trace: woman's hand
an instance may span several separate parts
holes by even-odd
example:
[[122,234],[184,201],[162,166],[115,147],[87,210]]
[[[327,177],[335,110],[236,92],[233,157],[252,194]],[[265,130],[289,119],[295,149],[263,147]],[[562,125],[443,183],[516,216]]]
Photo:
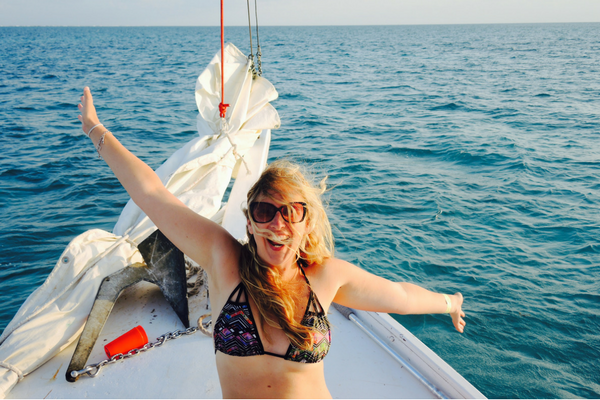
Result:
[[459,332],[463,333],[466,323],[463,318],[465,314],[462,310],[463,297],[461,293],[458,292],[452,296],[452,308],[450,314],[453,323],[455,327]]
[[90,129],[96,125],[100,123],[97,115],[96,110],[93,104],[93,100],[91,92],[89,87],[85,87],[84,90],[83,95],[80,100],[82,103],[77,106],[81,113],[78,118],[82,123],[82,129],[86,135],[88,134]]

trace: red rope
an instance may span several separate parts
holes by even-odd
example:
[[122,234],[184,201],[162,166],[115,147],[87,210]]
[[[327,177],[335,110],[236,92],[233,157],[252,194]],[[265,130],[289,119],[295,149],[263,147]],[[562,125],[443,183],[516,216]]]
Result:
[[221,15],[220,13],[221,19],[221,102],[219,106],[220,117],[225,119],[227,107],[230,105],[224,103],[224,29],[223,6],[223,0],[221,0]]

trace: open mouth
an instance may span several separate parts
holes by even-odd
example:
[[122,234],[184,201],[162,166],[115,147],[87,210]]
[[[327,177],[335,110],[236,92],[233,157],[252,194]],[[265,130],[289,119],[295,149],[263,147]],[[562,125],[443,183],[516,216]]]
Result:
[[275,242],[269,239],[267,239],[267,241],[271,247],[275,249],[276,250],[278,250],[284,247],[284,244]]

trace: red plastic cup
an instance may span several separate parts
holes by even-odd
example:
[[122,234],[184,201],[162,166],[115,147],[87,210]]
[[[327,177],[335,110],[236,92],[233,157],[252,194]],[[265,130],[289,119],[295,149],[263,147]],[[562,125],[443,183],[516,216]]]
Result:
[[149,342],[145,331],[142,326],[137,326],[131,330],[116,339],[104,346],[105,351],[107,356],[110,358],[119,353],[124,354],[134,349],[139,349]]

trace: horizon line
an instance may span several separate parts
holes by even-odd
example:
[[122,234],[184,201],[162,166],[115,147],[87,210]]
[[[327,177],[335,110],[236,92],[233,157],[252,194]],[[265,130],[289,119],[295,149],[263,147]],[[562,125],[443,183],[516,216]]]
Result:
[[[504,22],[460,23],[426,23],[404,24],[331,24],[327,25],[323,24],[305,25],[296,24],[284,25],[269,25],[271,24],[260,25],[260,27],[357,27],[388,26],[444,26],[467,25],[530,25],[553,24],[598,24],[600,21],[573,21],[541,22]],[[0,28],[11,27],[58,27],[87,28],[91,27],[104,28],[109,28],[126,27],[130,28],[137,27],[173,27],[206,28],[218,28],[220,25],[0,25]],[[247,28],[247,25],[224,25],[231,28],[240,27]]]

